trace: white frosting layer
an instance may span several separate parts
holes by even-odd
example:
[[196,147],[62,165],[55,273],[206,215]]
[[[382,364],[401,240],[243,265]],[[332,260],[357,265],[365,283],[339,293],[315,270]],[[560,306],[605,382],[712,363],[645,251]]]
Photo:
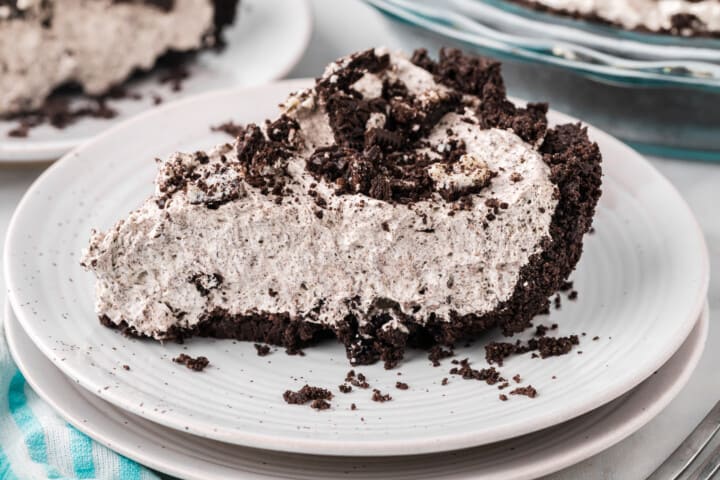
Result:
[[585,14],[595,14],[601,18],[622,26],[627,29],[645,28],[652,31],[671,29],[671,18],[677,14],[690,14],[694,15],[707,25],[709,31],[720,32],[720,0],[701,0],[697,1],[677,0],[534,0],[538,3],[552,8]]
[[150,69],[158,57],[170,49],[182,51],[200,48],[205,34],[211,31],[213,23],[213,8],[209,0],[176,0],[172,10],[166,12],[150,6],[131,3],[113,3],[109,0],[64,0],[53,6],[50,26],[43,26],[41,16],[0,21],[0,115],[38,108],[55,87],[70,82],[77,82],[90,94],[102,94],[110,87],[124,80],[134,69]]
[[[291,97],[285,105],[300,124],[305,148],[287,164],[293,194],[280,203],[243,182],[234,146],[223,145],[209,152],[209,162],[201,164],[192,154],[175,154],[160,165],[159,182],[180,165],[194,166],[196,173],[219,170],[213,176],[220,196],[230,190],[239,191],[240,197],[213,210],[200,203],[209,199],[204,192],[193,188],[176,192],[161,210],[153,198],[106,233],[94,233],[83,261],[97,274],[97,311],[117,324],[123,320],[140,332],[160,338],[170,326],[190,327],[200,321],[206,312],[219,308],[236,315],[252,312],[281,312],[312,317],[308,320],[333,325],[352,311],[371,312],[376,299],[390,299],[399,303],[401,311],[423,317],[433,313],[448,321],[450,312],[483,314],[511,296],[522,268],[549,234],[549,227],[557,202],[547,166],[536,149],[508,130],[486,129],[463,121],[458,113],[447,114],[429,135],[431,153],[446,143],[448,127],[466,144],[468,153],[457,168],[445,172],[448,182],[475,182],[480,175],[485,181],[488,169],[497,174],[479,194],[472,195],[472,207],[464,211],[437,196],[409,205],[389,203],[358,194],[334,195],[332,186],[320,181],[315,189],[328,202],[321,219],[314,198],[306,193],[316,179],[305,170],[305,159],[317,146],[332,143],[332,135],[323,106],[311,91]],[[396,75],[411,88],[439,88],[427,73],[393,54],[391,75]],[[492,209],[484,202],[491,197],[505,203],[494,220],[485,222]],[[208,292],[204,297],[189,278],[199,274]],[[385,328],[404,328],[396,318]],[[358,297],[357,305],[349,307],[348,299]],[[214,273],[223,277],[218,286]],[[474,116],[469,109],[463,116]]]

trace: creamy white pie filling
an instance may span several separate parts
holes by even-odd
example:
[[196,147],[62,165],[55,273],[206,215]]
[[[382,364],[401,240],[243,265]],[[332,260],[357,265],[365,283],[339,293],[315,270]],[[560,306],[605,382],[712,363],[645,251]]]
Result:
[[[161,164],[157,182],[162,184],[181,163],[202,172],[223,164],[225,172],[214,177],[218,198],[228,191],[239,191],[239,198],[209,210],[202,201],[214,200],[201,190],[178,190],[161,209],[156,202],[159,193],[106,233],[94,233],[83,261],[97,275],[96,311],[116,323],[125,321],[139,332],[160,338],[171,326],[190,327],[201,321],[207,312],[219,309],[233,315],[255,312],[287,313],[334,326],[348,314],[372,311],[376,299],[393,299],[403,313],[414,314],[420,322],[433,312],[440,319],[450,321],[450,312],[483,314],[493,310],[514,293],[521,269],[546,239],[558,196],[548,168],[535,147],[508,130],[483,129],[460,118],[475,116],[471,110],[445,115],[428,136],[430,153],[446,143],[448,127],[466,144],[468,157],[461,167],[445,173],[453,182],[484,180],[488,170],[495,173],[488,186],[472,197],[472,207],[463,210],[437,196],[408,205],[390,203],[358,194],[334,195],[333,187],[313,177],[305,168],[305,159],[317,147],[334,142],[324,107],[311,91],[289,98],[284,109],[298,120],[304,149],[287,164],[292,193],[280,203],[243,182],[241,173],[231,167],[238,163],[234,145],[222,145],[208,152],[209,161],[201,164],[193,154],[175,154]],[[393,54],[391,72],[421,94],[442,89],[426,72]],[[317,193],[328,201],[319,219],[315,198],[306,193],[315,182]],[[205,296],[189,278],[201,274],[208,287]],[[493,198],[504,205],[491,221],[486,218],[495,210],[485,202]],[[396,317],[386,328],[405,328]],[[213,275],[219,274],[223,280],[217,284]]]

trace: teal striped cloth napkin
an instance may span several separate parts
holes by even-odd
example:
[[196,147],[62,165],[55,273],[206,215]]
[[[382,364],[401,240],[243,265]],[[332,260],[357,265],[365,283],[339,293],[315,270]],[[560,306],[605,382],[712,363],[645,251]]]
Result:
[[70,480],[81,479],[114,480],[160,480],[158,476],[144,467],[118,454],[89,438],[62,419],[50,406],[40,399],[27,383],[10,356],[2,328],[0,329],[0,480],[27,480],[54,479]]

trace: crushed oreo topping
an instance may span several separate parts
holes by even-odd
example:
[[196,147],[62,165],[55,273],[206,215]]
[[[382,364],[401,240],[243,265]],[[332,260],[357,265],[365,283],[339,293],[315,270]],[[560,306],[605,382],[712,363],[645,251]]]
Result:
[[[299,128],[295,121],[284,116],[267,126],[267,135],[258,125],[250,124],[241,129],[235,146],[238,162],[217,162],[210,164],[207,154],[198,151],[194,155],[195,162],[188,164],[183,156],[174,156],[163,165],[164,176],[158,182],[159,197],[156,202],[160,208],[164,208],[166,204],[176,192],[183,190],[187,193],[191,203],[204,205],[210,209],[215,209],[245,194],[244,183],[259,189],[265,195],[275,195],[278,199],[283,195],[287,180],[286,162],[296,149],[294,134]],[[222,183],[211,179],[223,178]]]
[[[366,73],[377,73],[388,67],[387,55],[377,56],[373,49],[355,55],[344,65],[339,65],[335,71],[317,82],[316,89],[326,106],[335,144],[317,149],[306,162],[307,168],[314,176],[336,186],[336,194],[362,194],[384,201],[406,204],[429,198],[436,190],[445,201],[454,202],[487,186],[494,174],[465,151],[464,144],[451,139],[442,147],[440,161],[420,151],[426,146],[424,138],[447,113],[464,111],[463,93],[482,94],[485,85],[497,85],[497,89],[488,94],[488,105],[481,107],[488,111],[483,117],[486,127],[514,128],[521,137],[536,140],[545,132],[544,109],[540,106],[531,105],[524,109],[516,109],[506,98],[499,72],[499,64],[479,57],[466,56],[455,50],[443,50],[437,64],[421,51],[415,53],[412,61],[434,73],[438,82],[450,88],[438,88],[413,96],[400,81],[384,81],[381,97],[367,100],[351,86]],[[477,171],[477,176],[467,185],[453,180],[453,176],[464,176]],[[377,126],[367,127],[374,115],[383,119]]]

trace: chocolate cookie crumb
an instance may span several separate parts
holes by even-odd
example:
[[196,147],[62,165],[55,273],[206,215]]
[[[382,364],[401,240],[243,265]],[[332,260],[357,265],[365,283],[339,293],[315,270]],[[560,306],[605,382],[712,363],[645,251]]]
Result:
[[446,377],[442,379],[441,384],[441,385],[446,386],[448,383],[448,378]]
[[257,355],[262,357],[268,355],[270,352],[270,347],[267,345],[263,345],[256,343],[255,342],[254,346],[257,352]]
[[305,404],[312,401],[312,408],[322,409],[329,408],[323,406],[319,403],[314,402],[319,401],[331,400],[334,396],[329,390],[319,387],[311,386],[306,384],[301,389],[296,392],[290,390],[286,390],[283,395],[285,402],[289,404]]
[[355,409],[356,411],[357,407],[355,403],[352,403],[350,407],[350,409],[354,411]]
[[159,84],[169,84],[172,91],[177,93],[183,89],[183,82],[190,77],[190,72],[186,66],[179,64],[181,65],[175,65],[159,76]]
[[350,370],[346,375],[345,381],[356,387],[360,388],[365,389],[369,388],[370,384],[366,381],[366,377],[362,373],[356,374],[354,370]]
[[392,400],[392,397],[388,394],[383,394],[380,390],[376,389],[373,389],[373,391],[372,400],[376,402],[384,403],[384,402]]
[[110,119],[117,116],[117,111],[107,105],[107,99],[112,97],[108,94],[100,97],[86,97],[82,105],[74,107],[66,96],[50,96],[41,108],[36,111],[12,115],[8,119],[17,121],[18,125],[7,133],[9,137],[24,138],[29,136],[30,130],[44,124],[48,124],[58,129],[63,129],[75,123],[83,118],[93,118]]
[[330,403],[325,400],[321,399],[316,399],[311,402],[310,407],[317,410],[325,410],[330,408],[331,407]]
[[510,392],[511,395],[522,395],[526,396],[530,398],[534,398],[537,396],[537,392],[535,388],[530,385],[529,385],[525,387],[519,387],[511,391]]
[[577,335],[572,335],[565,337],[543,337],[538,340],[538,348],[541,358],[546,358],[552,356],[559,356],[570,352],[573,346],[579,344],[579,339]]
[[464,379],[472,379],[481,381],[485,381],[489,386],[505,380],[495,368],[491,367],[484,369],[477,370],[470,367],[470,363],[467,358],[460,361],[460,368],[454,367],[448,373],[461,376]]
[[454,356],[454,351],[451,349],[445,350],[439,345],[435,345],[429,350],[428,358],[432,363],[434,367],[440,366],[440,360]]
[[245,130],[243,126],[230,121],[211,127],[211,131],[216,132],[220,132],[225,133],[229,135],[234,138],[239,137],[243,135]]
[[172,360],[175,361],[173,362],[185,365],[189,369],[200,372],[204,370],[209,364],[209,360],[203,356],[199,356],[195,358],[192,357],[181,352],[181,354]]
[[350,385],[344,384],[342,384],[338,386],[338,389],[343,393],[348,393],[352,391],[352,387]]
[[410,386],[406,383],[397,381],[395,386],[396,386],[397,389],[403,390],[407,390],[409,387]]
[[504,359],[512,354],[517,352],[517,345],[505,342],[489,342],[485,347],[485,357],[489,364],[495,363],[502,367]]
[[521,381],[521,377],[518,373],[511,378],[517,383],[520,383]]
[[502,366],[504,359],[513,354],[523,354],[529,352],[533,352],[530,358],[557,356],[563,355],[569,352],[573,346],[579,344],[579,338],[576,334],[564,337],[551,337],[545,336],[545,331],[557,328],[557,324],[553,324],[550,328],[539,325],[537,328],[543,335],[538,338],[533,338],[524,343],[518,340],[516,343],[500,342],[491,342],[485,346],[487,363],[495,363]]
[[520,174],[516,172],[515,172],[510,175],[510,180],[513,182],[519,182],[523,180],[523,176]]
[[122,368],[127,371],[129,371],[131,369],[129,365],[125,364],[121,366],[123,367]]
[[508,399],[507,395],[503,394],[499,394],[499,399],[502,401],[507,401]]

